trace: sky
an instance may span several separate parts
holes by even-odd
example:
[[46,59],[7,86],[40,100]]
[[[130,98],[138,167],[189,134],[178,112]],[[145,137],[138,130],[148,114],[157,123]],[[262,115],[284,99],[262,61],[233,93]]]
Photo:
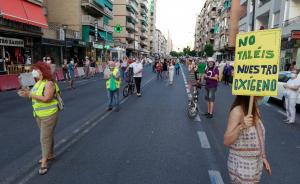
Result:
[[162,31],[167,39],[169,29],[173,44],[173,49],[177,52],[179,47],[181,51],[186,46],[194,47],[194,36],[195,32],[196,16],[201,10],[206,0],[157,0],[157,17],[156,27]]

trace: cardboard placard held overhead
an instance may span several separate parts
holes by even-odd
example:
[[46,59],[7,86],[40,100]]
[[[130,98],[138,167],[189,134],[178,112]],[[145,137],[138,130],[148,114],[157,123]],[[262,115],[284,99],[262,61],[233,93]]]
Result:
[[258,96],[278,96],[278,87],[279,65],[280,56],[281,38],[281,31],[278,29],[273,29],[271,30],[265,30],[257,31],[253,32],[241,33],[237,35],[234,68],[234,77],[232,87],[232,95]]

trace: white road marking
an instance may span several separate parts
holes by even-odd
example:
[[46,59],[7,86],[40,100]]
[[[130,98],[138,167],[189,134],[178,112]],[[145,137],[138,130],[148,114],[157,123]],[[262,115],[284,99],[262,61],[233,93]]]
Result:
[[76,134],[80,131],[80,128],[78,128],[74,130],[73,133]]
[[211,184],[224,184],[224,182],[219,171],[214,170],[210,170],[208,171],[211,182]]
[[286,116],[286,112],[285,112],[281,110],[276,111],[284,116]]
[[207,137],[205,132],[201,131],[196,132],[198,133],[198,135],[201,145],[202,148],[206,149],[210,149],[210,145]]
[[201,119],[199,115],[197,115],[195,119],[194,120],[194,121],[199,122],[201,122]]

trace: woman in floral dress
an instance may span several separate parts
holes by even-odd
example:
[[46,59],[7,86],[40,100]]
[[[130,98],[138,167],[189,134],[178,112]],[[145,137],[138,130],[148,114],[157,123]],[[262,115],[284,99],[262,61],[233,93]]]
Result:
[[228,165],[228,169],[231,183],[236,184],[252,184],[259,183],[262,173],[263,165],[270,175],[271,173],[271,169],[268,161],[266,157],[265,146],[265,130],[261,120],[261,116],[259,111],[258,104],[263,101],[263,97],[255,97],[253,106],[252,115],[246,115],[248,111],[249,100],[249,96],[237,96],[231,108],[230,114],[229,116],[227,129],[224,136],[224,144],[229,147]]

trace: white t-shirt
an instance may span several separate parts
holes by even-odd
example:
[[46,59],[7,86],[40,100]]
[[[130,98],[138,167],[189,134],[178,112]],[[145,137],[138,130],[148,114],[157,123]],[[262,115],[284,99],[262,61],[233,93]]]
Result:
[[[292,79],[288,80],[287,84],[289,87],[293,87],[300,86],[300,79],[296,78],[297,79]],[[300,92],[292,90],[288,89],[287,88],[287,93],[290,98],[298,98],[298,93]]]
[[143,64],[141,62],[137,63],[139,62],[135,62],[131,64],[130,63],[130,67],[134,69],[133,70],[134,76],[132,77],[142,77]]

